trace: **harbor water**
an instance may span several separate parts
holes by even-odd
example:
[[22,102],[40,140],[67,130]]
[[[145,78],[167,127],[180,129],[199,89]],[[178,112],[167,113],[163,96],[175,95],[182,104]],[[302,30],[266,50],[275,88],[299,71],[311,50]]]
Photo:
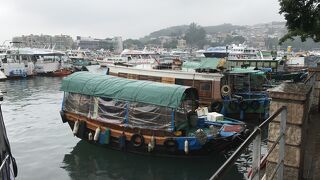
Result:
[[[19,173],[17,179],[25,180],[60,179],[72,179],[76,180],[81,179],[145,179],[208,179],[223,163],[227,158],[225,154],[216,154],[204,158],[182,159],[146,156],[111,150],[90,144],[73,136],[72,132],[67,124],[62,123],[59,112],[60,111],[63,92],[59,91],[62,78],[52,77],[35,77],[30,79],[10,80],[0,82],[0,89],[5,92],[2,107],[4,119],[13,154],[17,161]],[[247,170],[249,160],[245,154],[236,166],[232,167],[225,179],[246,179],[243,172]],[[103,73],[104,69],[97,72]]]

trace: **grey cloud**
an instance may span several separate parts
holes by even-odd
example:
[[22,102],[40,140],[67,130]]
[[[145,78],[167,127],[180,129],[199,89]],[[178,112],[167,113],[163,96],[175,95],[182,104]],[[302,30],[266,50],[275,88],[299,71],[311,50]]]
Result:
[[120,35],[126,38],[137,38],[159,29],[175,25],[187,24],[195,22],[201,25],[215,25],[223,23],[230,23],[244,25],[283,20],[283,17],[278,14],[279,8],[278,0],[174,0],[71,0],[6,0],[1,2],[0,13],[0,21],[9,28],[0,28],[0,44],[3,40],[10,39],[12,36],[32,33],[35,34],[68,34],[74,37],[77,35],[98,37],[101,38]]

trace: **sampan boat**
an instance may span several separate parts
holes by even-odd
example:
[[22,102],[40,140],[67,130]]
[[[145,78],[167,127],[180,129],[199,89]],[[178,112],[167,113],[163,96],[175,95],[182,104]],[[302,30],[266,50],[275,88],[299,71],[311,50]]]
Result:
[[248,132],[244,123],[236,120],[217,117],[216,122],[206,116],[200,116],[196,113],[198,97],[197,90],[192,87],[160,83],[156,82],[134,80],[99,74],[94,74],[87,72],[76,72],[63,79],[61,89],[64,93],[61,113],[62,121],[69,124],[75,136],[87,141],[107,147],[115,149],[124,150],[128,152],[143,153],[155,155],[182,156],[205,155],[215,151],[223,151],[239,143]]

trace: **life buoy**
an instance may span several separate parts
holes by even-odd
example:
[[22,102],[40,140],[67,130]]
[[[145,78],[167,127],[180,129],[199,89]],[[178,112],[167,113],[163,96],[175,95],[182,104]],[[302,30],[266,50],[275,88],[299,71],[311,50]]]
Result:
[[237,59],[241,59],[239,58],[241,57],[239,53],[237,56],[236,54]]
[[250,107],[254,110],[256,110],[260,108],[260,104],[258,100],[254,100],[250,103]]
[[167,151],[168,150],[170,152],[174,152],[178,151],[178,144],[176,140],[172,138],[169,138],[164,141],[164,145]]
[[226,85],[223,85],[221,88],[221,94],[222,96],[226,96],[230,95],[231,91],[231,90],[230,86]]
[[236,101],[230,101],[229,105],[228,106],[229,109],[233,111],[236,111],[238,109],[238,105]]
[[212,102],[210,108],[211,106],[211,111],[216,112],[220,112],[222,108],[223,105],[222,102],[214,101]]
[[239,108],[242,110],[247,110],[249,106],[247,102],[245,101],[241,101],[239,104]]
[[137,148],[141,147],[144,143],[144,137],[140,134],[134,134],[131,138],[130,143],[131,141],[132,146],[133,146]]

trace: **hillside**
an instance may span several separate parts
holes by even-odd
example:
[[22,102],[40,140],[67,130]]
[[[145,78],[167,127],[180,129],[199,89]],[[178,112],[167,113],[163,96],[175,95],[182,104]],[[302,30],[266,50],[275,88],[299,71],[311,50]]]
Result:
[[[144,39],[157,38],[161,36],[179,36],[185,33],[189,26],[190,25],[179,25],[181,26],[176,26],[170,27],[153,32],[143,38]],[[220,24],[222,25],[210,26],[203,26],[203,27],[208,34],[212,34],[220,32],[228,32],[233,31],[237,29],[246,29],[246,27],[245,26],[241,26],[229,24]]]

